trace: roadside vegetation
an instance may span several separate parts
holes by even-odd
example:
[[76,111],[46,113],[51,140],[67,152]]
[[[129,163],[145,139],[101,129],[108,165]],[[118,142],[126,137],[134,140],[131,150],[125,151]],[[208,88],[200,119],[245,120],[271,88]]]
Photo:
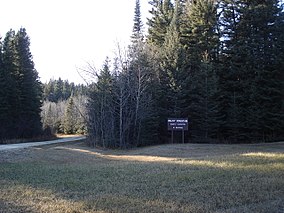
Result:
[[43,104],[41,108],[41,114],[43,129],[47,130],[54,134],[86,134],[86,110],[87,96],[86,98],[87,90],[87,86],[81,85],[82,84],[77,85],[72,82],[70,83],[66,80],[64,81],[60,78],[57,80],[51,79],[48,83],[43,84]]
[[[96,68],[89,62],[77,70],[87,85],[76,85],[60,78],[58,80],[52,79],[43,85],[39,78],[30,49],[30,39],[25,28],[15,31],[11,29],[0,40],[0,144],[9,139],[31,139],[54,133],[75,134],[88,134],[92,146],[107,148],[129,148],[168,143],[171,136],[168,131],[166,122],[168,118],[189,118],[189,131],[185,133],[185,141],[197,143],[249,143],[283,141],[284,135],[283,91],[284,49],[284,3],[280,0],[261,1],[257,0],[196,0],[192,1],[176,0],[153,0],[149,2],[150,8],[147,23],[143,23],[140,0],[136,0],[135,4],[132,30],[127,47],[116,44],[114,58],[106,58],[101,68]],[[179,139],[175,134],[174,139]]]
[[125,151],[119,150],[109,150],[91,149],[82,143],[75,143],[67,145],[46,146],[18,151],[0,152],[0,212],[54,212],[99,212],[103,213],[112,212],[229,212],[283,212],[284,208],[284,144],[232,145],[180,144],[149,147]]

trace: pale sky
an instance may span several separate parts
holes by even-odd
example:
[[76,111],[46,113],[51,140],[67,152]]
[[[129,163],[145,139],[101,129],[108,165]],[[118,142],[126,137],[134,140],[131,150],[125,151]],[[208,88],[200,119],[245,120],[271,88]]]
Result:
[[[82,83],[83,81],[77,73],[76,67],[84,67],[87,62],[94,63],[97,69],[99,69],[107,55],[111,58],[115,50],[115,45],[117,41],[121,42],[123,45],[127,45],[132,32],[135,2],[135,0],[1,0],[0,25],[0,34],[2,38],[11,29],[17,31],[22,27],[26,28],[28,34],[31,40],[31,52],[33,56],[33,60],[42,82],[45,82],[52,78],[58,79],[60,76],[63,80],[67,79],[71,82]],[[147,0],[140,0],[142,16],[144,27],[146,27],[146,18],[150,7]]]

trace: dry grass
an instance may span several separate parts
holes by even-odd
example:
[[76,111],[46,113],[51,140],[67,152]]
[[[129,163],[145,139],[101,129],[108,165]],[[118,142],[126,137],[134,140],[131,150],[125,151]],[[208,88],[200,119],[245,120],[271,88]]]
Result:
[[87,148],[83,143],[74,143],[67,145],[57,145],[19,150],[0,152],[0,212],[94,212],[188,212],[284,212],[284,143],[253,145],[206,145],[188,144],[156,146],[126,151],[116,150],[103,150]]

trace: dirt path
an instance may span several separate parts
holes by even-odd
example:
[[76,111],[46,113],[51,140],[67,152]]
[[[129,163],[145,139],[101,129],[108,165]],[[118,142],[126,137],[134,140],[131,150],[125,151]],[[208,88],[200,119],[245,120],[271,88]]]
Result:
[[61,143],[71,142],[81,140],[87,138],[84,136],[75,136],[73,137],[62,138],[60,139],[50,141],[36,142],[24,143],[16,144],[0,145],[0,151],[3,151],[15,149],[21,149],[31,147],[39,146],[43,145],[47,145]]

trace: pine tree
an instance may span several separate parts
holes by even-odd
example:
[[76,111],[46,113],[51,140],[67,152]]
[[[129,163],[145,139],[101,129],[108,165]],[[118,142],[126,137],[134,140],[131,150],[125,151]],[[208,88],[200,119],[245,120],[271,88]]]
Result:
[[65,112],[63,124],[63,130],[65,134],[75,134],[76,132],[76,118],[75,113],[76,115],[76,109],[74,103],[73,97],[71,96],[68,100]]
[[188,62],[185,66],[186,68],[184,74],[187,78],[184,82],[183,104],[183,108],[190,120],[192,135],[195,139],[208,141],[213,137],[216,139],[219,125],[218,104],[218,85],[217,66],[219,39],[217,32],[217,3],[213,0],[199,0],[187,2],[183,19],[183,23],[181,26],[181,30],[182,38],[181,42],[184,46],[186,53],[186,57]]
[[40,114],[41,110],[42,90],[41,82],[39,81],[38,72],[35,70],[33,61],[29,46],[30,46],[30,40],[24,28],[21,28],[16,35],[16,43],[18,72],[19,72],[17,81],[18,81],[19,94],[21,106],[20,111],[20,117],[18,123],[18,130],[19,136],[25,138],[29,138],[34,137],[40,135],[42,131],[42,127]]
[[[249,100],[250,104],[249,111],[250,116],[246,116],[247,120],[246,119],[247,128],[253,128],[254,135],[251,135],[252,140],[258,140],[266,141],[273,140],[282,131],[284,114],[281,109],[283,94],[283,78],[281,73],[284,69],[283,64],[283,45],[281,48],[281,38],[284,31],[283,28],[283,21],[279,17],[282,12],[278,5],[280,2],[275,0],[263,3],[256,2],[254,3],[250,2],[251,5],[244,17],[251,25],[251,33],[249,39],[245,39],[250,43],[250,53],[255,56],[250,61],[252,68],[250,68],[254,73],[252,77]],[[241,22],[239,26],[245,24]],[[244,31],[249,29],[245,27]],[[248,57],[246,60],[250,60]]]
[[30,43],[29,39],[24,28],[21,28],[16,35],[15,31],[11,30],[7,33],[3,43],[3,50],[1,70],[0,83],[2,87],[2,92],[0,93],[0,97],[3,101],[0,108],[0,116],[2,133],[1,138],[29,138],[38,136],[42,131],[40,114],[41,100],[41,85],[38,79],[38,75],[34,67],[29,47]]
[[48,83],[46,83],[43,85],[43,89],[44,93],[43,94],[43,100],[47,100],[53,102],[60,102],[60,100],[65,101],[63,100],[68,100],[71,96],[72,93],[75,96],[86,95],[87,93],[87,86],[82,84],[76,85],[72,82],[69,83],[68,80],[64,80],[64,82],[60,77],[58,80],[50,79]]
[[69,82],[67,81],[69,80],[65,80],[63,84],[62,93],[62,100],[66,100],[72,95],[70,94],[75,92],[73,91],[71,91]]
[[63,99],[63,87],[64,83],[62,79],[60,78],[54,82],[54,94],[55,102],[59,101],[60,99],[63,100],[62,97]]
[[110,71],[109,66],[109,61],[107,58],[99,74],[97,74],[98,77],[97,82],[91,85],[91,89],[89,95],[88,110],[89,124],[88,128],[90,133],[95,139],[95,144],[93,145],[98,145],[104,147],[115,147],[117,140],[115,133],[115,112],[116,108],[114,104],[115,99],[114,88],[114,79]]
[[283,119],[282,97],[283,87],[281,70],[283,70],[283,56],[282,54],[283,50],[281,38],[283,33],[279,29],[283,28],[283,21],[280,20],[282,11],[279,7],[279,1],[247,1],[243,0],[229,5],[224,16],[225,33],[230,32],[228,40],[224,41],[225,51],[227,59],[229,70],[226,75],[228,87],[232,88],[232,94],[227,105],[235,106],[235,113],[231,113],[237,118],[227,120],[235,120],[234,134],[237,140],[254,141],[265,140],[270,140],[281,132],[281,127]]
[[239,75],[239,70],[233,65],[232,60],[232,56],[231,52],[233,48],[232,38],[238,36],[236,30],[239,18],[237,1],[233,1],[222,1],[219,6],[219,7],[222,12],[219,19],[219,28],[221,28],[221,35],[224,39],[221,44],[222,49],[220,68],[218,75],[220,80],[220,88],[221,92],[220,99],[220,112],[223,116],[221,125],[220,129],[221,135],[222,140],[225,140],[229,142],[237,142],[237,138],[241,131],[242,125],[240,120],[241,114],[241,105],[240,107],[241,100],[241,96],[239,92],[240,88],[239,86],[240,82],[238,77]]
[[152,16],[148,21],[148,33],[147,42],[156,46],[161,47],[163,44],[165,40],[165,36],[167,32],[167,28],[168,28],[171,22],[174,10],[174,7],[170,0],[154,0],[149,3],[153,6],[150,12]]
[[4,69],[3,58],[2,50],[3,50],[1,38],[0,39],[0,89],[1,87],[0,94],[0,144],[2,139],[6,137],[7,137],[7,124],[8,120],[7,113],[8,110],[7,105],[7,97],[6,95],[8,91],[7,92],[6,85],[5,73]]
[[180,105],[179,101],[181,93],[181,83],[183,79],[183,69],[184,61],[183,54],[183,49],[180,42],[180,33],[179,24],[181,20],[180,8],[179,1],[176,1],[172,20],[167,30],[163,47],[161,49],[161,56],[162,62],[160,66],[159,74],[161,82],[160,87],[161,85],[161,90],[165,90],[161,94],[165,100],[161,102],[168,104],[164,106],[167,112],[166,118],[162,118],[165,119],[168,117],[173,117],[180,116],[181,112]]
[[136,0],[134,15],[134,19],[133,32],[132,37],[131,35],[132,44],[137,44],[139,42],[143,41],[143,24],[141,18],[141,13],[140,0]]
[[129,50],[129,59],[128,65],[120,76],[121,79],[118,81],[123,81],[127,79],[127,83],[125,82],[129,87],[129,98],[127,102],[128,107],[129,108],[123,111],[127,111],[131,118],[130,123],[131,129],[129,129],[129,133],[125,133],[130,137],[126,140],[129,141],[127,145],[132,146],[138,146],[149,143],[155,140],[155,137],[149,135],[154,132],[156,127],[154,124],[155,123],[153,114],[154,114],[153,106],[152,93],[151,89],[153,81],[153,72],[150,65],[149,53],[149,49],[147,44],[143,40],[143,33],[142,29],[143,25],[141,18],[140,9],[140,4],[137,0],[134,12],[134,17],[133,32],[132,41]]
[[15,31],[11,30],[6,34],[4,39],[3,46],[2,64],[1,75],[1,97],[3,101],[1,104],[1,117],[2,119],[1,128],[3,132],[2,138],[6,139],[13,138],[14,134],[17,138],[16,132],[16,128],[15,124],[16,124],[19,118],[20,104],[19,95],[19,90],[17,80],[18,74],[17,69],[16,58],[17,54],[16,47],[15,35]]

